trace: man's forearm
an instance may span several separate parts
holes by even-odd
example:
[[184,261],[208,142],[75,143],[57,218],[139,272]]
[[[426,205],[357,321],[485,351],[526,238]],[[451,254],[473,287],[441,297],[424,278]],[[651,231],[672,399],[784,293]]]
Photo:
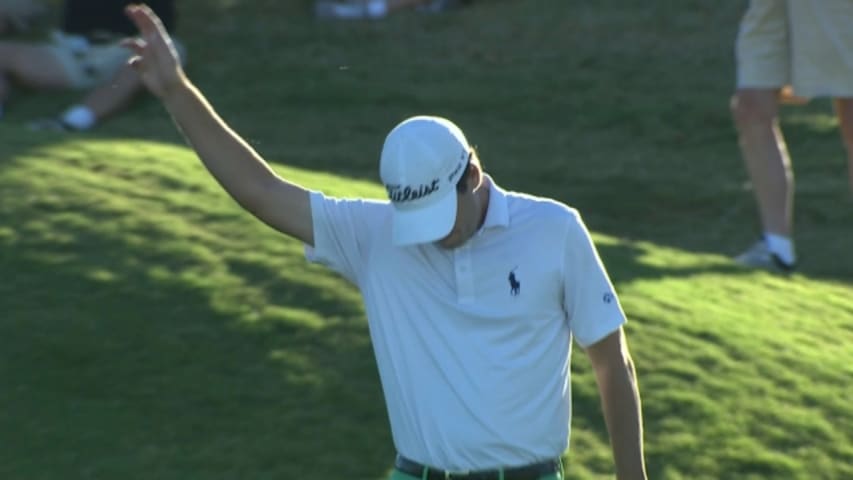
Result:
[[214,110],[199,90],[186,80],[163,98],[163,103],[186,138],[206,167],[216,179],[236,201],[249,210],[253,210],[262,199],[264,188],[259,188],[276,178],[275,174],[258,153],[224,122]]
[[601,378],[602,405],[609,433],[616,466],[617,478],[621,480],[646,479],[643,451],[643,439],[641,405],[634,367],[629,358],[623,368],[616,368]]

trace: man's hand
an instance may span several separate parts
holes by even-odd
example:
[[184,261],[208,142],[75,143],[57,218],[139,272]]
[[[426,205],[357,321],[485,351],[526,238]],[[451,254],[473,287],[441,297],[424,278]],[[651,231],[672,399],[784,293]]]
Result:
[[162,99],[178,88],[186,83],[186,78],[180,63],[179,57],[171,38],[157,15],[146,5],[129,5],[126,9],[126,13],[139,30],[142,37],[125,40],[124,45],[134,51],[136,55],[130,59],[130,64],[136,69],[145,85],[153,94]]

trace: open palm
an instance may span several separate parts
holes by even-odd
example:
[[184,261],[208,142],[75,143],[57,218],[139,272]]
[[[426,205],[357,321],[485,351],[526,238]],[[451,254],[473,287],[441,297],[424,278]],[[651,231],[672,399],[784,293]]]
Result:
[[146,5],[131,5],[126,8],[127,14],[139,30],[141,37],[127,40],[124,44],[133,50],[137,56],[131,59],[131,64],[137,69],[146,87],[155,95],[162,98],[183,82],[184,75],[177,52],[170,36],[156,14]]

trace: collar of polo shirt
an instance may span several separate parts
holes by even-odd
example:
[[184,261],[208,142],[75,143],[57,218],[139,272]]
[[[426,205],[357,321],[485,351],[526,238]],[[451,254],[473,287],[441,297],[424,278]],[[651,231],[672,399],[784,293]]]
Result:
[[501,227],[508,227],[510,222],[509,215],[509,208],[507,202],[507,192],[497,185],[489,174],[484,174],[485,179],[488,183],[490,192],[488,206],[481,230],[485,231],[489,229]]
[[380,176],[393,206],[392,225],[392,241],[397,247],[437,241],[449,234],[453,227],[456,219],[457,202],[456,185],[464,171],[471,149],[461,129],[448,119],[432,116],[416,116],[405,120],[392,129],[385,140],[380,158]]

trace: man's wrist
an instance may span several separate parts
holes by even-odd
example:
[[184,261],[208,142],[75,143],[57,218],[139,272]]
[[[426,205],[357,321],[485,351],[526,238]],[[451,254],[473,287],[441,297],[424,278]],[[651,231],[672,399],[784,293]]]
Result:
[[168,87],[164,88],[161,99],[167,106],[181,102],[181,100],[192,94],[195,89],[192,83],[183,72],[179,72],[177,81]]

